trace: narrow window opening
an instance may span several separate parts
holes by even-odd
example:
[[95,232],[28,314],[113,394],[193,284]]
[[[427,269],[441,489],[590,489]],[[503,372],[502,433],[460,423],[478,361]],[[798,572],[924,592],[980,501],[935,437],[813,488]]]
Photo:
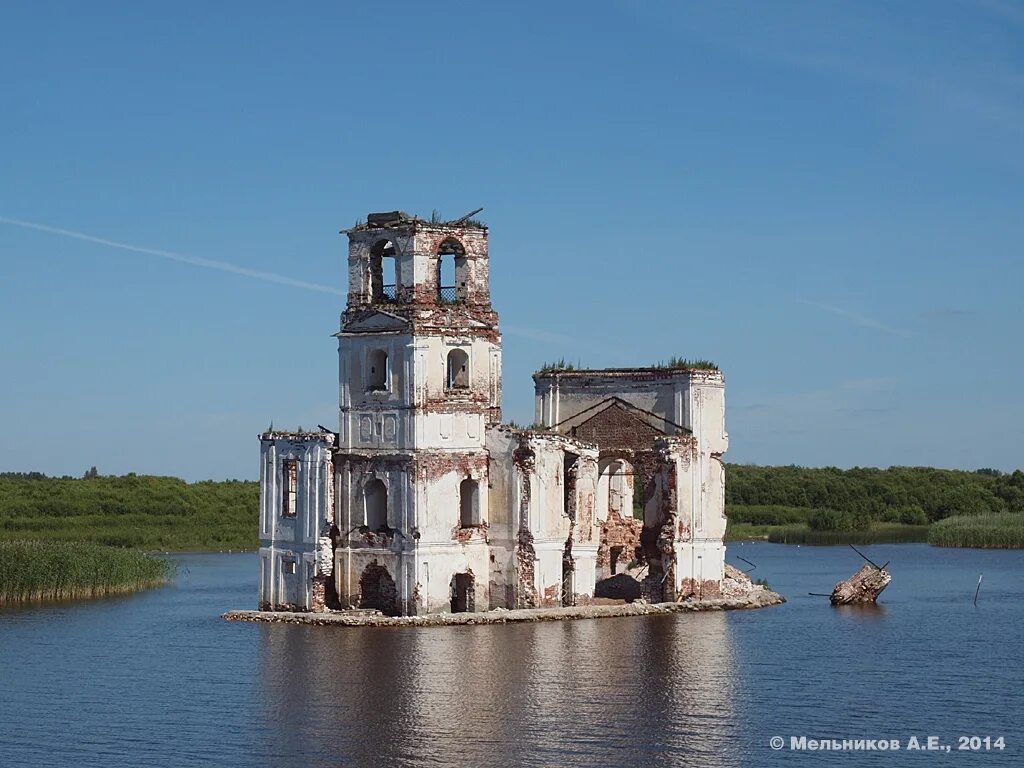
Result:
[[610,556],[609,554],[610,561],[611,575],[615,575],[617,573],[619,561],[623,553],[624,547],[619,546],[610,548]]
[[460,523],[462,528],[468,528],[480,525],[481,521],[479,511],[479,485],[477,481],[467,478],[460,483]]
[[390,389],[390,374],[388,362],[388,356],[386,351],[377,349],[370,352],[367,359],[367,380],[366,391],[385,391]]
[[453,349],[448,353],[447,360],[447,375],[446,380],[448,389],[461,389],[469,387],[469,356],[465,351],[458,349]]
[[282,515],[286,517],[296,517],[297,483],[298,463],[296,459],[285,459],[283,463],[282,502]]
[[381,479],[373,479],[368,482],[364,489],[365,523],[369,531],[379,532],[388,530],[387,513],[387,488]]
[[297,571],[297,564],[295,558],[288,558],[283,561],[284,569],[284,573],[288,575],[294,575]]
[[565,452],[563,456],[563,514],[569,517],[570,519],[575,520],[575,499],[578,455],[570,452]]

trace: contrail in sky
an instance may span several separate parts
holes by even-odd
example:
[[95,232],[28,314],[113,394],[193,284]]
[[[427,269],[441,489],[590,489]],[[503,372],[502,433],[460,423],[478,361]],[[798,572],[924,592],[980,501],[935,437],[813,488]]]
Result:
[[[240,275],[288,286],[340,296],[347,296],[346,292],[333,287],[298,280],[279,274],[254,270],[226,262],[195,257],[173,252],[115,241],[80,232],[64,229],[43,224],[0,216],[0,223],[62,236],[120,249],[159,257],[186,264]],[[563,344],[572,343],[579,347],[579,342],[568,336],[535,329],[516,327],[509,327],[505,329],[509,335],[522,337],[541,342]]]
[[226,262],[195,257],[168,251],[129,244],[98,237],[85,233],[68,230],[37,223],[0,216],[0,223],[26,228],[134,252],[151,255],[186,264],[232,273],[279,284],[314,291],[344,296],[346,292],[333,287],[302,281],[274,273],[253,270]]
[[914,335],[912,331],[887,325],[875,319],[835,306],[814,301],[798,300],[799,303],[832,313],[846,319],[859,326],[899,336],[909,337]]

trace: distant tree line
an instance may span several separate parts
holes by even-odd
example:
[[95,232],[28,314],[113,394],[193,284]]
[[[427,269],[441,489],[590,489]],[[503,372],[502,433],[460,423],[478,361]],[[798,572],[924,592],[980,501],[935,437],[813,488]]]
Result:
[[768,526],[804,522],[813,530],[855,530],[869,527],[872,522],[894,522],[910,524],[926,524],[956,515],[978,515],[1008,512],[1024,512],[1024,472],[1003,473],[997,470],[960,471],[921,467],[859,468],[848,469],[787,466],[774,467],[728,464],[726,470],[726,502],[730,519]]
[[[174,477],[137,475],[103,476],[92,467],[82,478],[50,477],[38,472],[0,473],[0,539],[48,538],[157,549],[212,549],[257,547],[258,482],[230,480],[189,483]],[[952,516],[1024,512],[1024,472],[1003,473],[989,468],[973,472],[914,467],[836,469],[787,466],[770,467],[730,464],[726,468],[726,506],[731,523],[762,525],[806,524],[811,530],[864,530],[876,522],[926,525]]]

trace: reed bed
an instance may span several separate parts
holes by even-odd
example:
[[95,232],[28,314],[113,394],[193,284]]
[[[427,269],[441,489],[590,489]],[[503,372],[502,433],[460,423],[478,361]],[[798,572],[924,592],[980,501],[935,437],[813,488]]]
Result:
[[135,551],[93,544],[57,541],[17,540],[0,542],[0,605],[39,601],[91,598],[131,592],[162,585],[172,576],[174,568],[170,562]]
[[1024,548],[1024,513],[1012,513],[1008,512],[986,515],[949,517],[934,524],[929,532],[928,543],[935,546],[1006,549],[1015,549]]

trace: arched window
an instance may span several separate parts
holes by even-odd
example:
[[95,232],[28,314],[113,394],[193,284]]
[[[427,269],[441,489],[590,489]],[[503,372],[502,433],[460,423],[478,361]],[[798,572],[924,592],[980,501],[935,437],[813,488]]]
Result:
[[400,285],[399,274],[399,266],[396,249],[392,241],[384,239],[379,241],[371,247],[369,269],[371,301],[375,303],[395,303],[398,299]]
[[376,349],[369,352],[367,359],[366,388],[367,391],[387,391],[390,387],[390,381],[388,361],[388,356],[386,350]]
[[382,480],[374,478],[365,484],[364,489],[365,523],[370,530],[376,532],[388,529],[387,512],[387,489]]
[[459,241],[453,238],[448,238],[442,242],[437,251],[438,258],[437,267],[437,293],[438,303],[454,303],[465,299],[466,291],[465,266],[465,249]]
[[296,500],[297,502],[297,490],[298,460],[291,458],[283,460],[282,508],[282,515],[286,517],[295,517],[297,513]]
[[459,490],[460,494],[460,523],[462,528],[467,528],[479,525],[481,521],[479,510],[479,485],[477,481],[467,478],[461,482]]
[[613,512],[624,518],[634,517],[633,498],[633,467],[629,462],[622,459],[614,459],[606,462],[602,460],[599,470],[600,474],[598,483],[597,510],[599,519],[606,519],[609,514]]
[[460,349],[453,349],[448,353],[447,362],[446,385],[448,389],[461,389],[469,387],[469,357],[467,353]]

